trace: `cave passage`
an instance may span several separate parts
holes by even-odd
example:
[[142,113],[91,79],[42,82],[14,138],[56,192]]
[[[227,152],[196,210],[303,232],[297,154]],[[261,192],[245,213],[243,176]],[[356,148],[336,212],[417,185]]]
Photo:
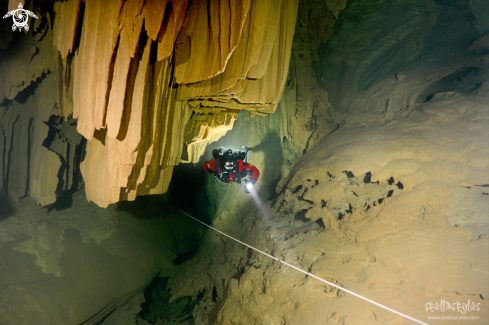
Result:
[[[170,0],[110,0],[22,1],[0,1],[0,133],[0,324],[83,324],[87,325],[376,324],[416,323],[437,325],[462,317],[474,324],[489,324],[489,141],[489,1],[483,0]],[[250,146],[247,161],[261,172],[250,193],[235,182],[225,184],[202,168],[218,147],[237,149]],[[27,28],[19,32],[16,22],[30,12]]]

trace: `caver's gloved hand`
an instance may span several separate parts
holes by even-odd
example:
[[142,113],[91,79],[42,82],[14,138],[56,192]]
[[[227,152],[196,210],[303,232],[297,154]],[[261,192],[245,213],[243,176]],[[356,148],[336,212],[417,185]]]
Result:
[[244,187],[243,187],[246,194],[250,193],[253,189],[256,182],[256,180],[251,178],[247,179],[246,179]]

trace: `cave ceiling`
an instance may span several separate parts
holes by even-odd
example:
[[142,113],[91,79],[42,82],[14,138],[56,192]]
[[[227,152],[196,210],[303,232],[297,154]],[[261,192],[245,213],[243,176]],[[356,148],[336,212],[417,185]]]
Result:
[[[444,55],[467,46],[489,30],[487,2],[479,0],[404,0],[368,2],[352,0],[311,1],[255,0],[185,1],[122,1],[70,0],[66,1],[26,1],[25,8],[38,13],[39,19],[30,19],[31,29],[27,34],[11,31],[11,21],[2,20],[0,42],[1,56],[0,97],[1,131],[0,138],[2,195],[31,196],[43,207],[84,186],[88,200],[103,206],[122,200],[134,200],[136,196],[167,192],[174,166],[180,163],[196,163],[201,159],[208,143],[216,141],[232,128],[241,111],[248,111],[251,116],[264,116],[274,113],[281,102],[281,122],[274,125],[278,134],[290,143],[295,158],[283,158],[290,164],[340,125],[343,114],[356,114],[355,96],[399,67],[441,48],[445,48]],[[18,2],[3,0],[1,8],[6,11]]]
[[[230,1],[144,1],[140,0],[128,1],[69,0],[56,2],[51,8],[46,2],[27,3],[26,8],[44,13],[33,25],[34,36],[26,35],[23,61],[15,64],[25,65],[31,55],[45,61],[30,65],[24,75],[12,72],[3,79],[2,106],[8,107],[24,91],[30,77],[48,78],[52,84],[53,106],[43,112],[44,116],[37,127],[31,126],[33,132],[40,129],[48,130],[44,122],[53,114],[64,118],[55,128],[70,120],[76,120],[76,130],[87,140],[86,149],[80,169],[84,179],[87,199],[103,206],[122,200],[132,200],[138,195],[163,193],[167,190],[173,169],[180,161],[197,162],[208,140],[215,140],[232,127],[240,110],[249,110],[252,114],[265,115],[274,112],[282,94],[289,65],[298,1],[254,1],[250,0]],[[49,156],[52,162],[42,173],[52,179],[46,193],[31,193],[41,205],[53,203],[60,189],[57,181],[60,168],[67,168],[62,156],[58,158],[51,148],[44,148],[29,157],[32,164],[38,164],[42,157]],[[24,141],[30,142],[30,129],[16,121],[17,114],[13,112],[8,125],[17,123],[15,132],[25,133]],[[15,44],[21,35],[10,32],[0,43],[5,47],[10,37]],[[21,196],[31,190],[24,186],[17,195]],[[34,51],[27,49],[29,42],[35,44]],[[13,56],[13,45],[5,50]],[[53,44],[56,50],[49,48]]]

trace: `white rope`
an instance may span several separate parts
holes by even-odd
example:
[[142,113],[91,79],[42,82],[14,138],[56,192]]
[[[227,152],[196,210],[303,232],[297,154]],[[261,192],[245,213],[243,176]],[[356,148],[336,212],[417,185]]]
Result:
[[191,218],[200,223],[221,234],[233,240],[254,250],[285,265],[314,278],[329,285],[362,299],[380,307],[417,323],[425,325],[429,325],[430,324],[421,321],[390,308],[358,294],[339,286],[312,274],[297,267],[275,257],[236,239],[229,235],[217,229],[212,227],[201,221],[197,219],[185,212],[177,208],[180,211]]

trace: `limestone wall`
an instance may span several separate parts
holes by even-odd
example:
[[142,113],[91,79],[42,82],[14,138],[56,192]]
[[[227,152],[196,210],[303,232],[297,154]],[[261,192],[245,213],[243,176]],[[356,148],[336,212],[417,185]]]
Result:
[[[70,122],[87,141],[86,155],[78,154],[76,161],[64,155],[60,156],[61,165],[53,156],[46,166],[33,154],[36,166],[42,165],[48,183],[36,178],[45,193],[40,194],[26,186],[17,197],[29,193],[43,205],[53,203],[59,195],[59,183],[52,175],[63,174],[60,168],[68,158],[77,166],[83,160],[81,167],[88,199],[103,207],[120,200],[133,200],[138,195],[165,193],[170,181],[173,167],[181,161],[196,162],[201,156],[208,142],[216,140],[232,127],[240,110],[249,110],[254,114],[265,115],[274,112],[283,92],[289,65],[298,1],[273,0],[267,1],[185,1],[124,1],[71,0],[29,8],[39,13],[39,19],[34,22],[34,48],[29,35],[15,34],[10,47],[3,52],[4,64],[12,66],[12,60],[18,66],[29,64],[18,73],[6,67],[2,81],[1,106],[4,111],[12,101],[17,102],[16,95],[29,85],[39,84],[46,75],[52,76],[49,80],[56,112],[40,111],[44,117],[32,121],[41,125],[53,114]],[[4,155],[2,164],[10,165],[22,157]],[[1,119],[8,134],[16,117]],[[2,144],[2,152],[9,152],[8,142],[26,140],[10,140],[9,135],[3,135],[6,144]],[[10,32],[2,42],[9,43]],[[15,177],[25,177],[25,170]],[[40,132],[38,142],[46,136]],[[5,184],[4,195],[9,191]],[[31,150],[38,150],[36,143]],[[68,178],[74,178],[70,170]]]

